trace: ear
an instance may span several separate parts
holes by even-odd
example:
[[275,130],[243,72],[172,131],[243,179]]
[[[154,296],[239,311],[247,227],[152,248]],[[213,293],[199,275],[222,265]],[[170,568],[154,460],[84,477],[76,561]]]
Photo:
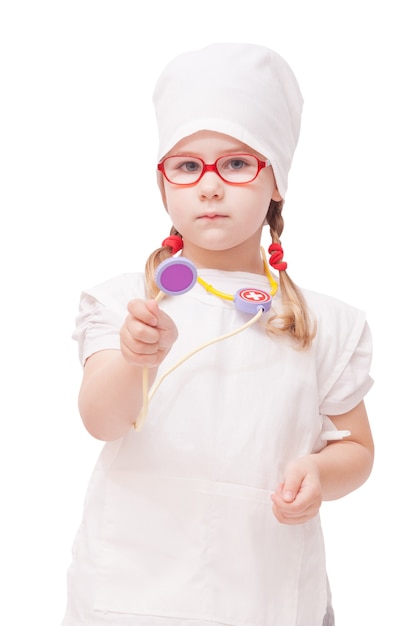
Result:
[[277,187],[276,186],[273,192],[272,197],[271,199],[275,201],[279,201],[283,200],[283,199],[280,194]]

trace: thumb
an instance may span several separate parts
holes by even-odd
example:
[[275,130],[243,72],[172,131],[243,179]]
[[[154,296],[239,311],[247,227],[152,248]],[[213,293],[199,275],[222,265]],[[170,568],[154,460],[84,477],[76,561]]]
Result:
[[294,501],[301,487],[303,477],[299,471],[293,467],[287,469],[285,473],[284,480],[282,486],[281,492],[281,496],[284,501],[289,503]]

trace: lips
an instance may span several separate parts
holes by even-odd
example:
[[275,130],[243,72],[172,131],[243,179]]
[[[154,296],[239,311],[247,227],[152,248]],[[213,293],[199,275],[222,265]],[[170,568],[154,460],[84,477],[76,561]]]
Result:
[[217,219],[225,218],[228,216],[224,215],[215,213],[216,214],[206,214],[202,215],[197,219],[206,219],[210,220]]

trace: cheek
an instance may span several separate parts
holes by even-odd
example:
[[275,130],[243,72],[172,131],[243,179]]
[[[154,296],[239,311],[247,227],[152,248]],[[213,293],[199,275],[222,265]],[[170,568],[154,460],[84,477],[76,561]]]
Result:
[[262,188],[255,190],[254,188],[252,198],[248,201],[242,206],[246,206],[249,213],[255,216],[257,215],[261,215],[265,216],[269,208],[271,201],[275,196],[273,187],[269,185],[264,185],[266,186]]
[[159,171],[157,174],[157,182],[163,204],[165,208],[166,210],[167,208],[167,196],[165,186],[164,179],[161,173]]
[[190,213],[187,209],[188,205],[187,198],[181,195],[173,193],[169,191],[165,194],[165,208],[175,228],[180,232],[186,227],[187,221],[187,217]]
[[186,201],[175,194],[169,192],[165,194],[165,207],[169,215],[174,215],[179,213],[179,206],[186,206]]
[[171,218],[175,226],[175,221],[176,217],[180,214],[179,207],[184,206],[184,202],[179,195],[175,193],[175,190],[169,189],[168,185],[164,185],[161,189],[161,196],[166,210],[168,214]]

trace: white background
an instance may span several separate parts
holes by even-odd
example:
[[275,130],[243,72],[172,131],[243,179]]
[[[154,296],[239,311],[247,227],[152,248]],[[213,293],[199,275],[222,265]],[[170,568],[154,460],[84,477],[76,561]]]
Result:
[[374,473],[366,485],[345,499],[322,506],[330,573],[338,626],[413,623],[414,615],[416,543],[413,516],[415,498],[416,342],[414,228],[416,209],[416,40],[412,1],[273,0],[188,2],[162,1],[4,1],[0,8],[1,296],[1,528],[0,565],[2,577],[0,620],[9,626],[36,624],[59,626],[66,602],[66,575],[73,538],[80,520],[86,486],[101,445],[84,431],[78,415],[76,398],[81,375],[75,343],[71,338],[80,290],[121,272],[141,270],[148,254],[168,235],[170,225],[164,213],[155,182],[156,132],[151,98],[154,83],[162,67],[175,54],[216,41],[244,41],[272,46],[288,60],[299,80],[305,100],[301,137],[292,169],[285,210],[284,248],[290,274],[299,285],[331,294],[366,310],[375,342],[373,372],[376,383],[366,399],[377,447]]

